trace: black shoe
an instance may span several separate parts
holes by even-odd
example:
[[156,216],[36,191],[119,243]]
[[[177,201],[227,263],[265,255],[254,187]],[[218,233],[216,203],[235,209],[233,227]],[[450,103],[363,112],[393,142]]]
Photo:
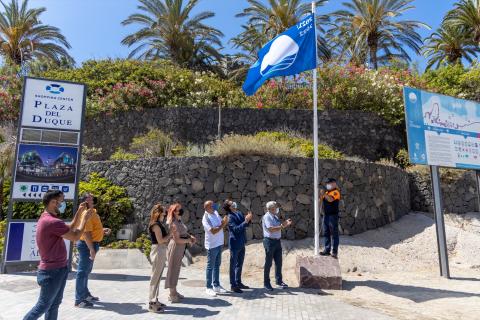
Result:
[[90,302],[85,300],[77,304],[75,304],[75,307],[80,308],[92,308],[94,305]]
[[334,259],[338,259],[338,254],[336,253],[334,253],[331,255]]
[[269,284],[265,284],[264,287],[267,291],[273,291],[273,287]]
[[99,298],[97,297],[95,297],[91,295],[89,295],[85,300],[89,302],[98,302],[99,300]]
[[320,252],[320,255],[323,256],[329,256],[330,254],[330,252],[324,251]]
[[238,287],[231,287],[231,291],[235,293],[243,293],[243,291]]
[[279,289],[287,289],[288,287],[288,285],[283,282],[282,282],[278,284],[277,285]]
[[240,284],[238,287],[238,288],[243,289],[250,289],[250,287],[243,284]]

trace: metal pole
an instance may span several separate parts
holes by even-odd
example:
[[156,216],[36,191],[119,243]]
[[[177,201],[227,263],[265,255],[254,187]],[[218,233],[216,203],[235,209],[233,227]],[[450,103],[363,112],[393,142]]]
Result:
[[[320,247],[320,224],[319,201],[319,189],[318,191],[319,183],[318,160],[318,121],[317,98],[317,71],[316,66],[313,72],[313,128],[314,150],[314,224],[315,242],[314,255],[319,255]],[[317,52],[317,41],[316,20],[315,16],[316,10],[316,6],[315,1],[312,1],[312,13],[314,18],[315,42],[315,47]],[[315,60],[318,56],[318,53],[315,54]]]
[[480,211],[480,171],[476,170],[475,172],[476,176],[477,192],[477,209],[479,213]]
[[440,183],[439,169],[438,166],[430,166],[432,185],[432,194],[434,202],[434,214],[436,229],[438,251],[440,267],[440,275],[448,279],[450,278],[447,244],[446,240],[445,225],[442,208],[441,186]]
[[221,140],[222,136],[221,138],[221,121],[222,117],[221,112],[221,106],[219,102],[218,109],[218,119],[219,117],[218,124],[218,140]]

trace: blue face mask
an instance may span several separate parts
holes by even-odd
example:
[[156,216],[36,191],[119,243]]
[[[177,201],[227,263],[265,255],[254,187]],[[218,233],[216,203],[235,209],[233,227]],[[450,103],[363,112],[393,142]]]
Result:
[[62,215],[65,212],[66,208],[66,202],[64,201],[62,202],[61,202],[59,207],[58,208],[59,211]]
[[214,203],[213,205],[212,203],[212,208],[214,211],[218,211],[219,207],[218,204]]

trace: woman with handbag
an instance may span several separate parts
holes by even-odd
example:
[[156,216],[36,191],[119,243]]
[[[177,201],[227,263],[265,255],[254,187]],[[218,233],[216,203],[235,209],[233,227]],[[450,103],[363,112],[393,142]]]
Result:
[[196,241],[195,237],[188,234],[186,225],[181,221],[181,217],[183,214],[183,210],[180,203],[175,203],[169,207],[167,218],[167,224],[169,225],[172,236],[167,249],[168,269],[164,287],[170,289],[170,293],[168,300],[173,303],[178,303],[184,296],[178,293],[176,289],[180,273],[180,269],[187,244],[194,244]]

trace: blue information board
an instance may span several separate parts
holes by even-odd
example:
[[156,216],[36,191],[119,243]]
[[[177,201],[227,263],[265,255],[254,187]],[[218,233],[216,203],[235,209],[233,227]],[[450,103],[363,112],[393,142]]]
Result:
[[467,169],[480,169],[480,104],[478,103],[406,87],[404,89],[405,111],[409,154],[410,162],[416,164],[431,165]]

